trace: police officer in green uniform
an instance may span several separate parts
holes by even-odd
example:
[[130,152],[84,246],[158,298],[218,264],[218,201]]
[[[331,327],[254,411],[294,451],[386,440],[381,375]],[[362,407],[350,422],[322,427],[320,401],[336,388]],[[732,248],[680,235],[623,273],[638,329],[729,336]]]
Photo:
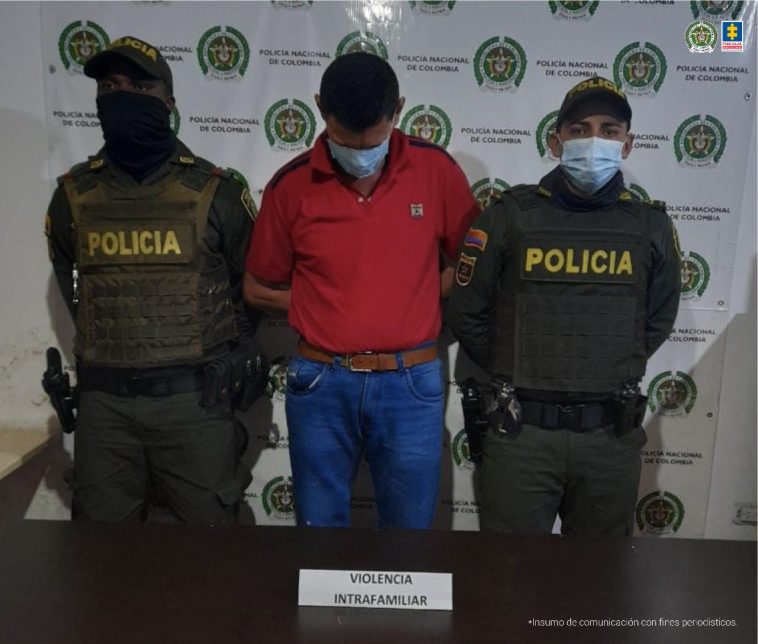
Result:
[[481,470],[481,528],[530,534],[550,533],[557,515],[561,517],[563,534],[631,535],[640,474],[640,451],[647,439],[641,426],[645,402],[638,389],[650,356],[662,345],[672,329],[678,308],[680,287],[680,255],[675,231],[662,202],[640,202],[625,189],[619,165],[632,149],[631,109],[625,96],[611,81],[596,77],[573,86],[562,103],[549,147],[561,164],[534,185],[517,185],[483,211],[467,234],[460,254],[450,303],[449,324],[466,353],[492,376],[497,395],[489,414],[490,428],[485,434]]
[[256,211],[248,190],[231,174],[194,155],[173,135],[169,117],[174,105],[172,72],[157,48],[135,37],[123,37],[85,63],[84,73],[97,81],[97,108],[106,144],[98,153],[60,177],[47,214],[46,231],[56,279],[77,326],[74,348],[80,394],[75,441],[73,518],[103,521],[133,521],[146,519],[148,490],[157,490],[177,520],[199,524],[233,523],[252,475],[239,461],[247,439],[244,427],[234,419],[233,399],[241,384],[240,359],[249,368],[256,351],[252,338],[257,320],[245,310],[241,297],[243,262]]

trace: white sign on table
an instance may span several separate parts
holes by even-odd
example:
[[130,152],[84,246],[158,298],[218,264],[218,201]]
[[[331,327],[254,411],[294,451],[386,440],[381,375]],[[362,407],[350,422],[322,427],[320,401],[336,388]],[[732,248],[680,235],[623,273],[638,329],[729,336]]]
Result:
[[384,571],[331,570],[301,569],[299,581],[298,606],[318,606],[429,610],[452,610],[452,573],[431,573]]

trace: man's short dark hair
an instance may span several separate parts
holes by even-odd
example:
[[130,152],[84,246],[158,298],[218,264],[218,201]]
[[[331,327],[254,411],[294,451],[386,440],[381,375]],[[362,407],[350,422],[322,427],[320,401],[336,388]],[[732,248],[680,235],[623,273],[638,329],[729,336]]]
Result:
[[392,118],[399,102],[399,87],[396,74],[388,63],[376,55],[363,52],[355,52],[338,57],[328,67],[323,74],[320,87],[320,107],[325,118],[332,115],[339,124],[353,132],[362,132],[387,118]]

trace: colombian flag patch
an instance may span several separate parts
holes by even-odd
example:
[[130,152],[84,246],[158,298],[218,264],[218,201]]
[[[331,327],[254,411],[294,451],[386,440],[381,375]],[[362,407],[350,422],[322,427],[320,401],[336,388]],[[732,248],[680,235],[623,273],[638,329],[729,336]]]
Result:
[[475,248],[483,252],[485,250],[488,238],[488,234],[482,230],[471,228],[467,234],[464,243],[465,246]]

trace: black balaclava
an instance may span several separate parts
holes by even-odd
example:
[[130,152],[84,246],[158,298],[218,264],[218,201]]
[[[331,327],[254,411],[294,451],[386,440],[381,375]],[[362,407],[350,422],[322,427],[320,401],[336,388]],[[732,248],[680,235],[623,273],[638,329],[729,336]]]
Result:
[[164,101],[158,97],[126,91],[117,91],[99,96],[96,100],[98,117],[100,121],[105,141],[105,152],[110,159],[139,182],[155,170],[172,155],[176,147],[176,138],[170,126],[170,113]]

